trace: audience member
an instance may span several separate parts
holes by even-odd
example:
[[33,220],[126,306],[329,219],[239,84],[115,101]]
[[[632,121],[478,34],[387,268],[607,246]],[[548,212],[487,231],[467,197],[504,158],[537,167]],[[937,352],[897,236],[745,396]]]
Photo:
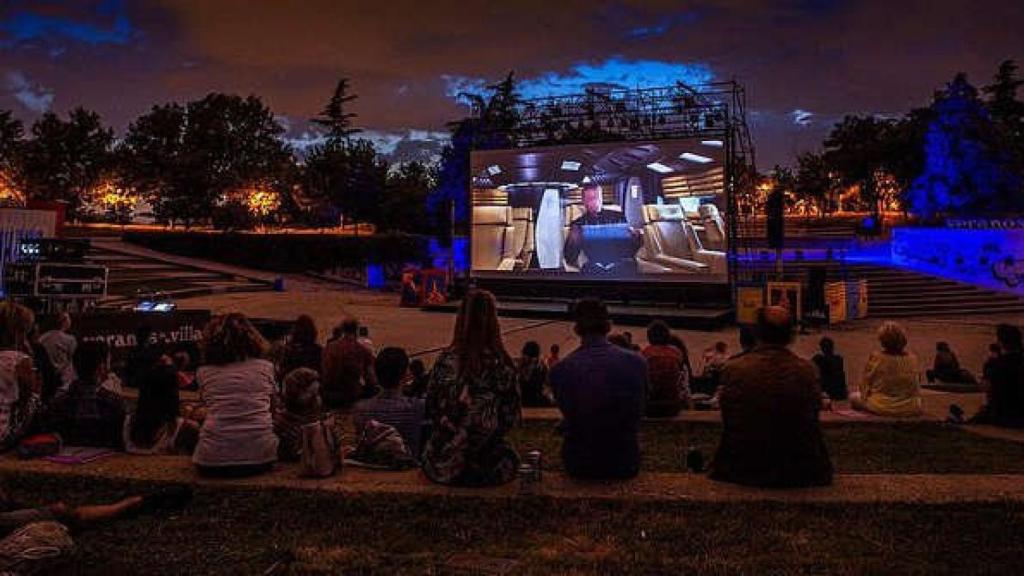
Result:
[[689,376],[680,350],[671,344],[671,332],[667,324],[660,320],[652,323],[647,330],[647,338],[649,345],[640,352],[647,363],[647,384],[645,412],[646,416],[654,418],[675,417],[683,407],[688,406],[690,401]]
[[1024,427],[1024,345],[1022,345],[1022,333],[1019,327],[1001,323],[996,329],[996,334],[1001,353],[998,357],[991,359],[987,362],[984,377],[988,384],[986,403],[971,421],[972,423],[987,424],[1005,427],[1020,428]]
[[627,338],[622,334],[612,334],[607,336],[607,340],[613,345],[625,350],[633,351],[632,347]]
[[203,365],[197,371],[200,395],[207,411],[192,460],[202,475],[236,477],[253,475],[269,471],[276,460],[278,441],[273,429],[272,413],[276,403],[273,364],[262,358],[268,347],[265,340],[243,314],[233,313],[212,318],[204,329],[201,347]]
[[574,330],[580,339],[580,346],[556,365],[550,375],[552,388],[563,417],[563,444],[561,453],[568,475],[581,478],[631,478],[639,472],[641,458],[638,437],[647,386],[647,365],[640,355],[611,344],[607,336],[611,325],[606,306],[598,300],[587,299],[577,303],[574,310],[575,320]]
[[718,341],[713,346],[706,349],[702,356],[702,372],[700,377],[692,379],[691,384],[691,389],[693,393],[710,394],[715,394],[719,386],[720,374],[729,358],[727,344],[723,341]]
[[38,325],[34,324],[28,335],[28,341],[31,351],[34,365],[41,383],[41,405],[47,405],[58,391],[65,388],[61,375],[54,366],[47,351],[40,343],[38,337]]
[[372,352],[376,352],[374,343],[370,337],[368,327],[361,325],[358,331],[358,342]]
[[722,371],[720,397],[723,427],[721,440],[711,467],[711,478],[739,484],[770,487],[793,487],[831,484],[833,471],[819,425],[821,394],[817,373],[812,363],[795,355],[788,347],[793,337],[792,318],[786,308],[768,307],[759,310],[757,322],[758,345],[749,353],[728,363]]
[[947,342],[936,342],[936,351],[932,369],[925,370],[928,383],[940,382],[950,384],[977,384],[976,379],[968,370],[961,368],[957,357]]
[[123,427],[127,408],[121,397],[102,387],[109,373],[109,348],[104,341],[86,341],[77,346],[73,360],[76,379],[67,390],[59,392],[40,416],[40,429],[59,434],[66,445],[121,449],[123,445]]
[[632,332],[628,331],[623,331],[622,335],[630,350],[637,352],[640,352],[641,347],[634,342]]
[[555,364],[557,364],[560,360],[560,346],[557,344],[551,344],[549,348],[549,353],[545,360],[545,364],[549,371]]
[[817,368],[819,373],[822,391],[832,400],[845,400],[849,397],[843,357],[835,353],[835,343],[830,337],[823,337],[819,342],[820,352],[811,359]]
[[144,323],[138,326],[135,331],[135,344],[128,354],[122,370],[122,381],[127,387],[139,388],[148,376],[150,371],[156,366],[163,354],[162,348],[154,341],[152,327]]
[[308,315],[302,314],[296,320],[292,329],[287,343],[284,347],[277,374],[281,378],[298,368],[307,368],[318,371],[322,368],[322,362],[323,348],[317,343],[318,333],[314,320]]
[[381,389],[378,395],[373,398],[359,401],[354,405],[353,418],[357,433],[370,419],[395,428],[403,439],[410,454],[417,456],[421,453],[421,435],[424,422],[425,404],[423,400],[404,396],[401,392],[401,383],[408,370],[409,358],[402,348],[384,347],[376,358],[375,367],[378,383]]
[[52,364],[59,374],[62,384],[62,388],[67,388],[75,378],[75,374],[72,360],[77,343],[77,339],[69,332],[71,327],[71,319],[69,313],[63,312],[58,315],[56,327],[42,334],[39,338],[39,342],[45,349]]
[[551,407],[552,403],[547,391],[548,370],[540,358],[541,349],[538,343],[534,341],[528,341],[523,346],[520,358],[517,359],[517,367],[523,406],[534,407]]
[[688,352],[688,349],[684,341],[679,336],[670,333],[669,340],[669,344],[679,350],[683,360],[683,364],[686,371],[690,378],[691,391],[692,393],[692,382],[694,375],[694,373]]
[[16,444],[32,425],[40,406],[41,382],[37,376],[31,348],[28,341],[28,336],[34,324],[34,314],[27,308],[9,301],[0,303],[0,451],[7,450]]
[[851,397],[851,405],[855,409],[882,416],[899,417],[918,416],[921,412],[921,402],[919,389],[920,371],[916,355],[906,351],[907,339],[903,329],[895,322],[884,322],[877,333],[882,350],[871,353],[864,369],[859,390],[859,395]]
[[374,357],[370,349],[358,342],[359,322],[351,317],[341,324],[341,337],[328,344],[324,351],[321,375],[322,399],[328,408],[334,408],[350,406],[360,398],[368,397],[378,387],[373,368]]
[[197,388],[194,361],[192,353],[188,345],[180,344],[171,349],[169,360],[174,370],[179,389],[184,390],[196,390]]
[[475,485],[495,485],[505,483],[515,478],[519,462],[517,454],[504,439],[506,432],[519,422],[520,414],[519,390],[514,362],[505,350],[498,321],[496,303],[492,294],[482,290],[472,290],[465,297],[458,312],[452,344],[439,355],[432,371],[427,400],[433,431],[424,451],[424,472],[433,481],[446,484]]
[[409,368],[409,373],[406,378],[406,382],[404,386],[404,393],[407,397],[424,399],[425,398],[429,382],[429,376],[425,365],[422,360],[417,358],[410,361]]
[[181,417],[178,378],[174,366],[165,364],[151,371],[151,377],[140,387],[136,411],[125,418],[123,430],[123,442],[126,452],[133,454],[148,455],[192,454],[198,439],[199,424]]
[[[320,394],[319,372],[310,368],[300,367],[288,373],[282,382],[283,404],[273,415],[273,423],[274,431],[279,440],[278,449],[278,459],[288,462],[297,462],[302,459],[303,426],[317,422],[321,417],[322,404]],[[336,436],[335,445],[340,446],[340,441]]]

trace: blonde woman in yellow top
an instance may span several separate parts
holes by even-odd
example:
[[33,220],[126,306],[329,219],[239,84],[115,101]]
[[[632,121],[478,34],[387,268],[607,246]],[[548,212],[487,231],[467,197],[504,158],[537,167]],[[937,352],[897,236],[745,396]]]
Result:
[[864,369],[859,388],[859,396],[851,397],[851,404],[854,409],[888,417],[913,417],[921,414],[921,402],[919,386],[920,378],[920,370],[917,357],[906,350],[907,338],[902,328],[894,322],[884,322],[877,333],[882,349],[871,354]]

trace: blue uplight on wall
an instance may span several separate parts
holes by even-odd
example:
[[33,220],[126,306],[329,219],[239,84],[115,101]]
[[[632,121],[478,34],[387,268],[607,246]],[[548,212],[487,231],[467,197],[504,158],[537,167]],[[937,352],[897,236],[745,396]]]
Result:
[[380,264],[368,264],[366,267],[366,281],[367,287],[379,289],[384,287],[386,280],[383,266]]

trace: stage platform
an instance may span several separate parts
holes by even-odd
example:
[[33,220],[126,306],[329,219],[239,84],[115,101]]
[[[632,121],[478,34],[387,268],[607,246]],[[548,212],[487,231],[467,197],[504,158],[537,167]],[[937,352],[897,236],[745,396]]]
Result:
[[[617,325],[644,326],[656,319],[664,319],[672,328],[703,330],[715,330],[732,322],[734,318],[734,310],[730,308],[694,308],[663,305],[653,305],[608,303],[609,314]],[[519,300],[501,299],[498,303],[499,316],[507,317],[569,320],[572,300],[564,299],[523,299]],[[423,310],[433,312],[456,313],[461,301],[451,301],[443,304],[423,306]]]

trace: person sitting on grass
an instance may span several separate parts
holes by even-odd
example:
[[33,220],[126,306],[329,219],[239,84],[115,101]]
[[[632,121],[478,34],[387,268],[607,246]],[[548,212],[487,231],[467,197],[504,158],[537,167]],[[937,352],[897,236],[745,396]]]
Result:
[[109,374],[109,348],[104,341],[86,341],[77,346],[73,360],[77,378],[66,391],[59,392],[40,416],[40,427],[42,431],[60,434],[64,445],[119,449],[123,448],[123,428],[127,410],[124,399],[101,386]]
[[356,402],[353,411],[353,419],[357,432],[371,420],[393,427],[402,437],[410,454],[419,456],[421,448],[421,433],[424,422],[425,404],[423,400],[404,396],[401,392],[401,384],[408,370],[409,362],[408,356],[403,349],[394,347],[384,347],[375,360],[375,368],[378,384],[381,389],[376,397]]
[[549,371],[555,364],[557,364],[560,360],[560,346],[557,344],[551,344],[549,348],[549,353],[545,360],[545,364]]
[[243,314],[236,313],[213,317],[204,329],[201,344],[202,365],[197,372],[199,391],[206,412],[192,460],[201,475],[216,477],[240,477],[256,475],[271,470],[277,458],[278,440],[273,430],[272,413],[276,403],[275,369],[271,362],[262,358],[268,349],[267,342]]
[[278,377],[282,378],[297,368],[307,368],[318,371],[321,369],[323,348],[317,343],[318,335],[316,324],[311,316],[303,314],[298,317],[293,326],[287,342],[283,349],[278,369]]
[[75,551],[75,544],[70,533],[113,520],[140,514],[177,511],[184,509],[192,497],[192,489],[182,486],[173,486],[142,496],[129,496],[111,504],[89,505],[73,507],[61,502],[33,508],[24,507],[10,501],[4,495],[0,500],[0,575],[43,575],[58,572],[67,567]]
[[26,307],[7,301],[0,304],[0,450],[6,450],[16,445],[29,430],[41,406],[42,381],[38,378],[31,348],[28,339],[35,321],[34,314]]
[[1000,323],[995,330],[1000,350],[1000,355],[987,361],[984,377],[988,384],[986,402],[977,415],[971,419],[971,423],[991,425],[1014,428],[1024,428],[1024,341],[1020,327]]
[[649,345],[640,352],[647,364],[648,384],[646,399],[646,416],[652,418],[669,418],[675,416],[690,403],[689,376],[683,361],[682,353],[675,347],[671,345],[671,331],[665,322],[659,320],[652,323],[647,330],[647,338]]
[[353,318],[348,318],[341,324],[341,334],[339,338],[329,343],[324,351],[321,371],[322,397],[324,404],[331,409],[350,406],[361,398],[369,397],[376,392],[377,384],[373,368],[374,357],[373,352],[358,341],[359,322]]
[[580,346],[556,365],[550,375],[552,388],[563,417],[562,429],[563,441],[561,455],[569,476],[587,479],[627,479],[638,475],[641,458],[638,437],[647,386],[647,364],[640,355],[612,344],[607,336],[611,328],[607,307],[600,300],[586,299],[577,303],[574,308],[575,322],[574,329],[580,340]]
[[72,360],[77,343],[75,336],[70,333],[71,319],[69,313],[63,312],[58,315],[55,328],[44,333],[38,339],[39,343],[44,347],[51,362],[60,375],[61,383],[61,389],[65,389],[76,379]]
[[723,426],[721,440],[712,462],[710,477],[715,480],[745,485],[768,487],[792,487],[828,485],[832,482],[833,470],[819,424],[821,393],[817,371],[812,363],[795,355],[789,348],[794,331],[791,315],[785,308],[772,306],[758,310],[756,334],[759,344],[749,353],[728,363],[721,373],[720,400]]
[[534,341],[528,341],[523,346],[520,357],[517,361],[518,376],[521,389],[523,407],[544,407],[551,406],[552,402],[547,392],[548,370],[540,358],[541,350],[539,344]]
[[409,368],[409,372],[403,388],[403,392],[407,397],[423,399],[425,397],[429,381],[429,375],[423,360],[417,358],[410,361]]
[[471,290],[463,300],[457,316],[452,344],[440,353],[432,370],[427,399],[427,411],[430,416],[433,431],[427,443],[423,456],[423,469],[428,479],[441,484],[480,486],[504,484],[514,479],[518,471],[519,457],[505,439],[505,434],[520,421],[521,410],[515,366],[503,343],[497,315],[497,307],[493,294],[482,290]]
[[[322,402],[320,396],[319,374],[313,369],[302,367],[294,370],[287,374],[282,382],[283,398],[283,406],[274,413],[273,420],[274,431],[279,440],[278,449],[278,459],[287,462],[298,462],[302,456],[302,430],[303,426],[317,422],[321,417]],[[340,446],[339,438],[335,437],[335,445]]]
[[125,419],[123,431],[123,440],[125,451],[131,454],[148,455],[192,454],[198,439],[199,424],[181,417],[178,380],[174,366],[166,364],[161,367],[153,370],[150,377],[140,387],[136,411]]
[[968,370],[961,368],[957,357],[947,342],[936,342],[936,349],[933,367],[925,372],[927,380],[930,384],[937,381],[948,384],[961,384],[974,385],[978,382]]
[[832,400],[845,400],[849,397],[843,357],[835,353],[835,343],[830,337],[823,337],[819,342],[820,352],[811,359],[818,369],[822,390]]
[[902,328],[894,322],[884,322],[877,333],[882,350],[871,353],[864,369],[858,395],[851,397],[851,406],[857,410],[888,417],[913,417],[921,414],[921,400],[919,387],[920,373],[917,357],[906,350],[907,338]]

